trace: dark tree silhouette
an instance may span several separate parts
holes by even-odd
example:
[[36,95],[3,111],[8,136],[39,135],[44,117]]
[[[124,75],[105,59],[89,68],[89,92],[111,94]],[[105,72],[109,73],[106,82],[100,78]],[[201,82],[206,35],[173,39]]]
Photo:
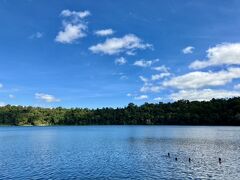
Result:
[[13,106],[8,105],[0,108],[0,124],[5,125],[240,125],[240,97],[234,97],[236,98],[224,99],[213,99],[210,101],[192,101],[182,100],[171,103],[162,103],[160,102],[156,104],[148,103],[138,106],[132,103],[123,108],[116,108],[88,109],[74,108],[68,109],[59,107],[57,108],[48,108]]

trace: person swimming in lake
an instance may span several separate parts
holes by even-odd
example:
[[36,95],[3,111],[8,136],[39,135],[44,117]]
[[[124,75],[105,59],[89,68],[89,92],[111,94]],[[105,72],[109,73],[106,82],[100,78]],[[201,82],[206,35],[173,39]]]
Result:
[[220,157],[218,160],[219,160],[219,164],[223,163],[222,162]]

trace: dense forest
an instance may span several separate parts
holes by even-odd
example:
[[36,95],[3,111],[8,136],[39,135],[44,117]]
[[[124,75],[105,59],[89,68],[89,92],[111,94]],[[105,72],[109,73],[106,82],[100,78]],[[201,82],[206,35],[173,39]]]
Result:
[[140,106],[135,105],[131,103],[127,106],[123,108],[100,108],[102,109],[73,108],[69,109],[60,107],[56,108],[48,108],[16,106],[7,105],[7,106],[0,107],[0,124],[3,125],[240,125],[240,97],[236,98],[224,99],[213,99],[210,101],[204,101],[200,102],[196,101],[190,102],[191,101],[182,100],[171,103],[161,103],[154,104],[150,103],[146,103]]

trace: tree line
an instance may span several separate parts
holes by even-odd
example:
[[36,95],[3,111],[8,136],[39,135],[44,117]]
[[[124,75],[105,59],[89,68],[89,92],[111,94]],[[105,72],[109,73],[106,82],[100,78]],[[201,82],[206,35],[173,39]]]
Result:
[[102,109],[73,108],[69,109],[60,107],[54,108],[44,108],[27,106],[15,106],[7,105],[0,108],[0,124],[3,125],[240,125],[240,97],[234,97],[236,98],[222,99],[213,99],[210,101],[192,101],[182,100],[170,103],[164,103],[160,102],[155,104],[151,103],[146,103],[139,106],[129,102],[128,106],[121,108],[100,108]]

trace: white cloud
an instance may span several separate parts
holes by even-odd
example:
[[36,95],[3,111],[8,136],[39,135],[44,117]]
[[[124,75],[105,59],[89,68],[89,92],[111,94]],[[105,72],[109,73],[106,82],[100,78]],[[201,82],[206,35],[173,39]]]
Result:
[[167,81],[163,82],[163,86],[168,87],[173,87],[179,89],[194,89],[201,88],[207,86],[219,86],[224,85],[227,83],[231,82],[233,79],[240,78],[240,68],[228,68],[226,72],[226,70],[224,70],[217,72],[202,72],[200,71],[192,72],[179,76],[173,78]]
[[163,99],[161,97],[157,97],[152,100],[156,101],[161,101]]
[[182,50],[183,53],[185,54],[189,54],[193,53],[194,47],[192,46],[188,46],[183,49]]
[[121,75],[123,76],[120,76],[120,80],[127,80],[129,78],[125,75]]
[[43,33],[39,32],[37,32],[33,34],[28,38],[33,39],[38,39],[43,37]]
[[115,61],[115,64],[119,65],[123,65],[127,63],[127,61],[124,57],[120,57],[121,58],[117,58]]
[[155,59],[151,60],[140,59],[140,60],[135,61],[133,65],[141,67],[149,67],[153,64],[159,61],[159,59]]
[[114,34],[114,31],[111,29],[101,29],[103,30],[98,30],[94,32],[96,35],[101,36],[108,36]]
[[148,79],[142,76],[139,76],[140,79],[145,83],[149,82],[148,81]]
[[150,67],[151,66],[153,62],[150,60],[149,61],[143,60],[139,60],[135,61],[133,65],[141,67]]
[[43,93],[35,93],[35,98],[49,103],[54,102],[60,102],[61,100],[57,98],[52,95],[47,94]]
[[191,63],[189,67],[193,69],[200,69],[205,68],[210,66],[227,65],[240,65],[240,43],[223,43],[225,44],[220,44],[214,47],[210,48],[206,51],[207,53],[207,59],[205,60],[197,60],[192,63]]
[[3,88],[3,84],[0,83],[0,88]]
[[135,100],[141,100],[148,99],[148,96],[146,95],[142,95],[134,97]]
[[159,85],[155,85],[151,82],[152,81],[142,76],[139,76],[139,77],[144,83],[143,87],[140,88],[140,92],[146,93],[149,92],[156,92],[154,93],[161,91],[159,90],[163,89],[163,87]]
[[87,36],[86,35],[84,31],[87,29],[87,26],[83,24],[74,25],[72,24],[66,24],[64,28],[64,30],[59,32],[56,38],[56,41],[62,43],[71,43],[75,41],[77,39],[83,37]]
[[167,73],[169,70],[169,68],[164,65],[156,67],[154,67],[151,69],[158,71]]
[[16,97],[12,94],[9,94],[9,98],[12,99]]
[[175,101],[183,99],[185,100],[194,101],[208,101],[212,99],[213,98],[219,99],[220,98],[228,98],[240,96],[240,92],[235,91],[217,90],[208,89],[204,89],[202,90],[180,90],[179,92],[171,94],[170,97],[170,99]]
[[0,107],[6,106],[6,104],[4,102],[0,102]]
[[71,11],[67,9],[68,10],[64,10],[61,12],[61,16],[66,17],[72,17],[70,16],[77,18],[78,20],[78,18],[82,19],[92,14],[90,12],[86,10],[81,12],[82,11],[76,12],[78,11]]
[[163,87],[158,85],[146,84],[144,86],[140,88],[140,92],[145,93],[150,92],[154,92],[154,93],[158,92],[163,89]]
[[63,23],[63,30],[59,32],[55,39],[55,41],[67,44],[75,42],[78,39],[86,36],[87,24],[83,19],[91,14],[89,13],[91,12],[87,11],[80,12],[65,10],[64,9],[61,13],[61,16],[66,17],[64,18],[68,17],[71,19],[63,20],[62,25]]
[[169,72],[165,72],[167,73],[163,73],[152,75],[152,79],[151,77],[152,81],[158,80],[171,75]]
[[240,84],[236,84],[234,87],[234,89],[240,90]]
[[130,56],[132,56],[136,55],[136,52],[129,50],[131,51],[127,51],[126,54]]
[[128,34],[120,38],[111,38],[106,40],[105,42],[89,47],[89,51],[90,50],[94,53],[101,53],[111,55],[122,53],[126,53],[133,52],[138,49],[146,49],[152,47],[150,46],[152,45],[143,43],[142,40],[135,35],[133,34]]
[[128,93],[127,96],[130,97],[133,95],[130,93]]

